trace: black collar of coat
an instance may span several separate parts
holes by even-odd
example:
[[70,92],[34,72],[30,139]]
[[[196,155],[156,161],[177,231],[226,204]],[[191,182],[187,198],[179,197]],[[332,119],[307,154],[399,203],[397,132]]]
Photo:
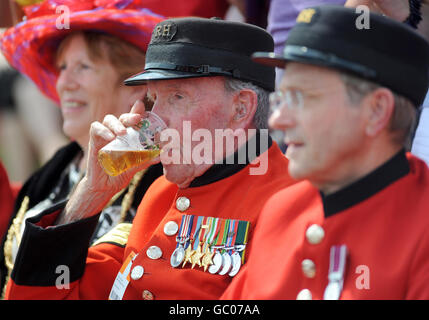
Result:
[[[243,169],[261,154],[269,149],[272,145],[272,140],[268,133],[268,130],[257,130],[255,135],[248,140],[245,145],[244,145],[231,156],[221,161],[223,162],[216,163],[212,166],[202,175],[194,179],[191,183],[189,187],[200,187],[229,177]],[[256,147],[255,154],[248,153],[249,148]],[[269,140],[266,148],[265,144],[261,144],[261,141],[266,141],[265,139]],[[245,159],[239,158],[243,151],[246,155]]]
[[326,196],[321,192],[320,192],[323,204],[325,217],[328,217],[345,210],[369,198],[406,175],[410,172],[409,164],[404,149],[403,149],[382,165],[362,178],[348,186],[332,194]]

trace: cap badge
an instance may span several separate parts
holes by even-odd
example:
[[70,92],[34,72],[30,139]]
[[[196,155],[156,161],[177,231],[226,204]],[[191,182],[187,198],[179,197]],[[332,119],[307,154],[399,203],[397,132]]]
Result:
[[305,9],[300,12],[296,20],[297,23],[310,23],[313,17],[316,12],[316,10],[312,8],[307,8],[309,9]]
[[170,23],[163,24],[159,24],[154,28],[152,38],[152,42],[155,41],[171,41],[177,31],[177,25],[172,22],[168,22]]

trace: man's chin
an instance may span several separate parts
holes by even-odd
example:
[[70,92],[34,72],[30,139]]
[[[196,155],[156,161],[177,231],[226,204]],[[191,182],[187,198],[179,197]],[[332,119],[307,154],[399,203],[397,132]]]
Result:
[[166,179],[172,183],[176,184],[180,188],[184,188],[188,187],[193,180],[198,177],[204,174],[212,165],[187,165],[185,164],[181,165],[173,164],[168,165],[163,165],[164,169],[164,175]]
[[190,184],[194,178],[195,177],[191,177],[183,179],[183,177],[180,177],[178,180],[177,177],[170,177],[166,175],[166,179],[170,182],[177,185],[180,188],[178,189],[183,189],[189,187]]
[[308,177],[308,173],[302,168],[297,165],[294,165],[293,160],[292,162],[290,159],[288,168],[289,174],[293,179],[298,180],[306,179]]
[[184,188],[188,187],[191,182],[194,178],[193,175],[187,175],[183,174],[184,165],[171,164],[169,165],[163,165],[164,168],[163,171],[165,178],[170,182],[176,184],[180,188]]

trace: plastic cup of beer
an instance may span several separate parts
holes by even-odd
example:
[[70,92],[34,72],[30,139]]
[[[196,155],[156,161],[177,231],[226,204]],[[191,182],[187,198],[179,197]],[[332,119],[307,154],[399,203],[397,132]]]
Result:
[[146,112],[139,124],[133,127],[128,127],[125,135],[118,136],[112,141],[101,149],[98,154],[98,160],[105,172],[111,176],[116,176],[133,167],[138,166],[159,156],[160,152],[160,132],[166,128],[164,121],[153,112]]

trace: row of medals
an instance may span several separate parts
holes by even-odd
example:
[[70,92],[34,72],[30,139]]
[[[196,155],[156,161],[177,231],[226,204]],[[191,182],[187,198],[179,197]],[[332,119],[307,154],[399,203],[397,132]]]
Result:
[[[196,250],[192,250],[192,245],[189,241],[186,251],[182,242],[180,242],[178,247],[174,251],[171,256],[170,262],[173,268],[178,268],[182,263],[182,269],[188,262],[192,264],[192,270],[197,265],[212,274],[226,275],[227,274],[232,277],[236,275],[240,269],[242,263],[240,253],[245,247],[245,245],[237,245],[233,247],[217,246],[206,246],[206,248],[203,252],[203,243],[200,243]],[[184,243],[186,243],[186,238]],[[231,254],[229,253],[235,251]]]

